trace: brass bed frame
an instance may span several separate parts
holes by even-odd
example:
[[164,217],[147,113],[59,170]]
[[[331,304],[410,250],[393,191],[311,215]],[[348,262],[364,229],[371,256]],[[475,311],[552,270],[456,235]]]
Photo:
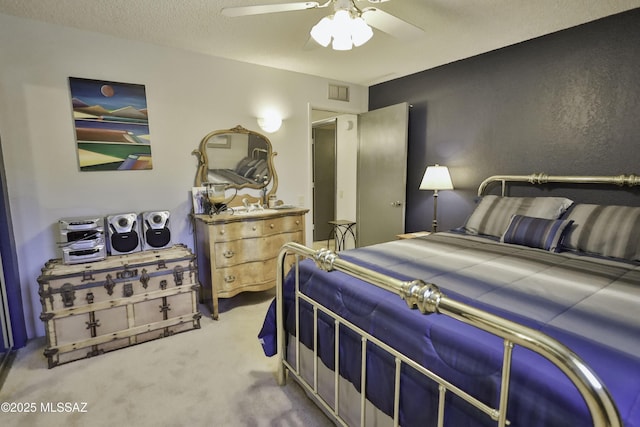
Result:
[[[622,426],[622,422],[616,405],[606,388],[587,364],[566,346],[543,333],[459,302],[444,295],[436,285],[419,280],[403,281],[378,273],[341,259],[336,253],[326,249],[316,251],[296,243],[288,243],[282,247],[278,260],[276,303],[278,378],[279,384],[285,385],[287,370],[293,377],[334,421],[342,425],[348,425],[341,415],[338,383],[340,374],[334,370],[334,405],[326,401],[318,391],[317,321],[319,311],[333,318],[335,329],[335,366],[339,366],[338,340],[340,326],[346,326],[354,331],[362,338],[361,390],[365,390],[367,342],[371,342],[396,358],[393,425],[398,427],[400,377],[401,365],[405,363],[439,385],[438,426],[443,426],[445,393],[453,393],[466,401],[497,422],[498,427],[510,424],[506,417],[510,376],[511,358],[514,346],[519,345],[543,356],[560,369],[574,384],[584,399],[592,417],[594,426]],[[391,292],[405,300],[410,309],[417,308],[422,313],[448,316],[502,338],[504,345],[500,396],[497,409],[489,406],[394,349],[331,311],[299,291],[299,262],[301,258],[312,258],[320,269],[327,271],[340,271]],[[283,314],[283,287],[285,272],[285,257],[294,254],[296,330],[299,330],[299,305],[301,299],[312,306],[314,323],[313,382],[307,381],[300,371],[300,346],[299,333],[294,338],[296,366],[285,358],[287,353]],[[551,176],[544,174],[526,175],[498,175],[490,177],[480,184],[477,195],[482,196],[490,183],[501,182],[503,196],[506,182],[528,182],[532,184],[539,184],[551,182],[589,184],[640,185],[640,177],[633,175],[607,176]],[[366,421],[365,409],[366,401],[365,393],[360,393],[360,422],[363,427]]]
[[640,176],[633,174],[625,175],[625,174],[614,176],[572,176],[550,175],[543,173],[536,173],[528,175],[495,175],[485,179],[479,186],[477,196],[482,196],[489,185],[496,182],[500,182],[502,186],[501,196],[505,196],[506,186],[506,182],[527,182],[531,184],[561,183],[574,184],[613,184],[619,186],[635,186],[640,185]]

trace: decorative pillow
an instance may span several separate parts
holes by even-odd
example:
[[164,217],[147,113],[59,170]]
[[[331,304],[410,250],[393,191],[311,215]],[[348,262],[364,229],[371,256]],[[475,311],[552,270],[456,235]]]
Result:
[[574,201],[566,198],[556,197],[500,197],[493,195],[484,196],[476,208],[467,221],[464,228],[468,234],[477,234],[488,235],[500,238],[507,228],[513,215],[519,215],[549,219],[558,219]]
[[631,260],[640,260],[640,207],[618,206],[614,205],[576,204],[568,214],[567,219],[573,220],[574,224],[568,232],[563,244],[566,249],[586,252],[603,256]]
[[236,170],[237,171],[235,172],[244,177],[250,177],[255,170],[255,166],[258,161],[259,160],[252,159],[247,162],[241,167]]
[[573,222],[572,220],[554,220],[524,216],[520,215],[514,215],[511,220],[507,229],[501,238],[501,242],[522,245],[530,247],[543,249],[553,252],[558,252],[564,233]]
[[244,157],[244,158],[240,160],[236,166],[235,171],[237,173],[241,175],[242,175],[242,172],[240,171],[246,171],[246,168],[249,163],[251,160],[251,158],[249,157]]

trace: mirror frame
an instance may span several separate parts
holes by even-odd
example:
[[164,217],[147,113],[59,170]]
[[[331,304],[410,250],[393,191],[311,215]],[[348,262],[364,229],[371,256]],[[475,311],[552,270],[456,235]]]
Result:
[[209,160],[207,152],[207,144],[209,140],[217,136],[227,134],[240,134],[253,135],[264,140],[268,149],[267,158],[267,162],[270,172],[270,179],[263,185],[259,185],[248,183],[239,185],[230,183],[228,188],[234,188],[238,190],[245,188],[250,188],[263,191],[268,187],[269,183],[273,183],[271,187],[265,194],[265,201],[271,195],[276,193],[278,185],[278,179],[273,160],[277,153],[273,151],[271,142],[265,135],[245,128],[239,125],[230,129],[215,130],[204,136],[199,145],[198,149],[191,151],[198,159],[198,165],[194,183],[196,187],[202,186],[208,179],[208,170]]

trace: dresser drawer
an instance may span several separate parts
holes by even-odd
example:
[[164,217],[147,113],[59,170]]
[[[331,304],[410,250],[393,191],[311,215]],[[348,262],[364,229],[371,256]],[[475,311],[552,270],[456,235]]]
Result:
[[244,239],[215,243],[214,247],[215,263],[216,268],[221,268],[241,264],[252,261],[262,261],[276,258],[281,248],[285,243],[292,242],[302,243],[304,235],[300,232],[284,233],[267,237],[262,237],[254,239]]
[[240,222],[232,222],[221,224],[217,224],[213,226],[213,239],[217,242],[259,237],[263,235],[263,220],[248,220]]
[[216,224],[213,231],[216,242],[258,237],[262,236],[287,232],[301,231],[303,226],[303,218],[300,216],[285,216],[272,218],[251,220],[247,220],[240,222],[232,222],[224,224]]
[[302,230],[302,222],[303,220],[301,216],[288,216],[284,217],[281,217],[263,220],[262,224],[263,230],[263,234],[266,235],[282,233],[289,232],[296,232]]
[[246,288],[254,285],[275,284],[277,263],[275,259],[269,259],[269,260],[257,262],[251,262],[244,264],[231,267],[223,268],[216,270],[215,277],[217,287],[220,294],[231,293],[235,294],[241,292]]

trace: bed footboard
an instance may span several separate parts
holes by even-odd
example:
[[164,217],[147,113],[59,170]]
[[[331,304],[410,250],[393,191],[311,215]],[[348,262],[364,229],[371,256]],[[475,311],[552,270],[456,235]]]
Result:
[[[362,345],[361,390],[365,390],[367,378],[366,359],[367,343],[371,342],[394,358],[396,369],[392,423],[399,426],[400,376],[402,363],[407,365],[437,384],[439,395],[437,425],[444,425],[445,396],[452,393],[470,404],[502,426],[508,425],[507,412],[513,346],[521,346],[542,356],[559,368],[572,382],[584,399],[592,417],[594,426],[622,426],[620,416],[611,396],[596,375],[584,361],[564,345],[543,333],[459,302],[444,295],[436,285],[417,280],[407,282],[390,277],[341,259],[333,252],[324,249],[316,251],[296,243],[287,243],[281,250],[278,261],[276,301],[278,380],[280,384],[285,384],[286,370],[296,378],[335,421],[343,425],[348,425],[341,417],[340,409],[337,404],[330,404],[318,394],[317,367],[318,362],[317,345],[313,345],[313,357],[314,373],[312,382],[305,380],[299,371],[300,363],[300,332],[295,335],[296,359],[295,366],[287,360],[285,321],[283,317],[284,299],[285,257],[294,254],[296,331],[299,331],[299,301],[304,301],[313,307],[314,325],[313,337],[318,340],[317,317],[319,313],[332,318],[336,329],[335,366],[339,366],[338,335],[339,327],[348,327],[361,337]],[[319,268],[325,271],[340,271],[393,293],[403,299],[411,309],[417,308],[421,313],[447,316],[497,336],[503,340],[504,346],[501,381],[497,408],[487,405],[388,345],[320,304],[299,291],[299,262],[303,258],[312,258]],[[365,393],[360,394],[360,424],[365,426]],[[335,371],[334,402],[339,402],[339,374]]]

